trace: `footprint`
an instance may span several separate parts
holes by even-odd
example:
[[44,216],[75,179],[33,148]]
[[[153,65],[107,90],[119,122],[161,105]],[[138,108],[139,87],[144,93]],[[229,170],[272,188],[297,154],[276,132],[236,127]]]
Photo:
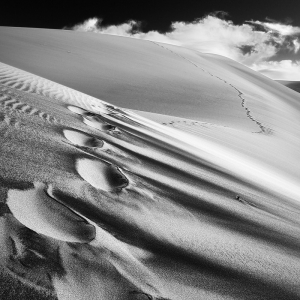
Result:
[[72,143],[79,146],[88,147],[95,147],[102,148],[104,144],[104,142],[92,136],[80,131],[74,130],[65,129],[63,132],[64,136]]
[[107,131],[115,129],[115,126],[113,126],[107,123],[101,119],[98,115],[91,113],[87,113],[83,115],[83,122],[88,125],[101,131]]
[[70,209],[53,198],[49,196],[50,190],[49,187],[47,193],[45,184],[39,182],[34,184],[35,188],[27,190],[9,190],[7,204],[14,217],[26,227],[36,232],[50,237],[56,239],[69,242],[85,243],[89,243],[95,238],[96,232],[95,227]]
[[120,159],[123,161],[125,160],[132,163],[137,164],[142,163],[135,157],[133,157],[129,154],[121,150],[117,147],[97,138],[82,131],[75,129],[63,129],[63,133],[66,139],[77,148],[78,148],[87,153],[100,158],[101,159],[105,156],[109,156],[109,159],[113,159],[116,160]]
[[101,104],[103,105],[97,104],[99,105],[91,105],[94,109],[100,113],[108,114],[115,113],[113,112],[117,109],[113,106],[108,104]]
[[82,108],[75,106],[67,106],[68,109],[73,112],[80,115],[84,115],[83,114],[88,112],[88,111]]
[[115,129],[115,126],[113,126],[107,123],[103,120],[102,120],[100,116],[94,113],[88,111],[82,108],[75,106],[68,106],[67,108],[71,111],[82,116],[83,118],[83,122],[88,125],[92,127],[102,131],[106,131],[110,130]]
[[119,168],[106,162],[99,160],[94,160],[85,158],[81,158],[76,160],[76,168],[79,175],[90,184],[95,188],[109,192],[116,192],[121,190],[128,185],[128,179],[122,173]]
[[[111,107],[108,105],[105,106],[101,105],[90,105],[99,113],[101,113],[106,114],[111,113]],[[87,113],[93,113],[87,110],[77,106],[70,105],[66,107],[73,112],[80,115],[83,115]]]

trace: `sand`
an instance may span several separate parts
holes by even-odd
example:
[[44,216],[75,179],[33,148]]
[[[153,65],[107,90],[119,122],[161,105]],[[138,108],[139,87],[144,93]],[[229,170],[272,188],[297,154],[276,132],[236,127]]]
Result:
[[76,168],[79,175],[86,181],[94,187],[98,189],[110,192],[117,191],[121,190],[128,185],[128,181],[126,177],[122,174],[118,168],[103,161],[98,160],[86,159],[80,159],[76,161]]
[[81,131],[65,129],[63,132],[66,139],[70,141],[73,145],[74,144],[85,147],[97,147],[102,148],[104,144],[104,142],[103,141],[96,138]]
[[68,208],[47,195],[46,187],[40,183],[34,183],[34,189],[25,191],[20,191],[11,189],[8,193],[7,204],[14,217],[21,223],[28,228],[38,233],[54,238],[65,241],[79,243],[87,243],[92,241],[95,237],[95,228],[87,223]]
[[298,81],[289,81],[279,80],[275,80],[279,83],[290,88],[291,89],[297,92],[300,92],[300,82]]
[[1,207],[0,228],[1,298],[6,299],[99,299],[110,300],[155,299],[159,300],[238,299],[299,299],[300,247],[299,160],[300,98],[298,93],[228,59],[216,55],[202,54],[185,48],[112,36],[52,30],[4,28],[0,29],[0,132],[1,136],[0,177]]

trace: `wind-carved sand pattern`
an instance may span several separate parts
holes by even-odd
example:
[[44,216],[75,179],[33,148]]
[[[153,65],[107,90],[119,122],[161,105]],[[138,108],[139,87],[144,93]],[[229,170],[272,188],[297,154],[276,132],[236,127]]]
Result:
[[43,78],[13,67],[0,62],[0,83],[4,86],[11,87],[18,90],[30,93],[38,94],[46,97],[59,100],[68,103],[73,104],[90,109],[94,106],[101,108],[101,101],[93,97],[84,94],[80,92]]
[[[128,110],[116,107],[34,75],[2,64],[0,74],[2,87],[0,100],[1,120],[7,117],[24,122],[21,129],[5,123],[0,128],[1,140],[0,183],[1,191],[0,246],[1,284],[0,296],[4,299],[107,300],[139,300],[258,299],[262,300],[285,299],[298,300],[300,296],[299,278],[300,272],[300,229],[298,196],[299,190],[298,184],[276,172],[263,163],[259,164],[240,153],[229,144],[227,148],[219,141],[214,143],[204,138],[190,135],[151,121]],[[208,122],[182,121],[170,123],[174,126],[212,128],[221,136],[226,131],[218,133],[219,127]],[[43,112],[42,106],[47,112],[52,110],[57,122],[33,122],[29,112]],[[248,133],[258,141],[267,137]]]
[[50,123],[54,123],[58,122],[56,118],[47,113],[40,110],[18,100],[21,97],[15,93],[13,93],[12,89],[2,89],[4,88],[0,89],[0,106],[1,106],[6,110],[16,111],[32,116],[37,116],[42,119],[42,120]]
[[269,134],[273,131],[272,130],[266,127],[259,121],[254,117],[251,111],[246,105],[246,100],[243,96],[244,94],[236,87],[235,86],[224,79],[214,74],[207,70],[202,68],[197,64],[191,60],[180,54],[170,49],[165,45],[163,45],[159,43],[153,42],[156,45],[164,49],[185,60],[192,65],[197,68],[208,74],[212,77],[214,77],[218,79],[231,87],[235,90],[236,90],[241,101],[241,106],[245,109],[247,117],[252,121],[255,122],[260,129],[259,133]]

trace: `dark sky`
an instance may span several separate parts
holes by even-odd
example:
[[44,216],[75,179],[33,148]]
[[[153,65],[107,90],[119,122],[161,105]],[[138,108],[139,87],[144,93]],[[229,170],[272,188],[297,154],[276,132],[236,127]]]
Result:
[[300,26],[300,0],[287,0],[283,1],[269,0],[262,0],[258,1],[252,0],[211,0],[205,1],[197,0],[191,1],[187,0],[181,1],[164,1],[146,0],[134,1],[127,0],[119,1],[114,0],[82,1],[43,1],[6,1],[1,10],[0,21],[0,26],[34,27],[41,28],[55,28],[59,29],[65,26],[70,26],[80,23],[89,18],[94,17],[104,18],[103,25],[119,24],[131,19],[141,21],[143,25],[142,30],[146,31],[150,30],[167,31],[172,21],[192,21],[214,11],[225,11],[229,13],[229,18],[237,24],[241,23],[246,20],[259,20],[263,21],[267,17],[279,21],[285,22],[290,20],[294,26]]

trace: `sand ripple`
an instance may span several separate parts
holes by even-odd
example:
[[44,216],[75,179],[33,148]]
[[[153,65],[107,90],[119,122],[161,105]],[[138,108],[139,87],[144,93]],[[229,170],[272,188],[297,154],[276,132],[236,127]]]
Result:
[[0,84],[30,93],[33,93],[48,97],[49,98],[59,100],[66,103],[73,104],[92,110],[94,107],[98,109],[98,111],[106,111],[106,104],[105,102],[72,89],[57,83],[27,72],[13,67],[0,62]]

